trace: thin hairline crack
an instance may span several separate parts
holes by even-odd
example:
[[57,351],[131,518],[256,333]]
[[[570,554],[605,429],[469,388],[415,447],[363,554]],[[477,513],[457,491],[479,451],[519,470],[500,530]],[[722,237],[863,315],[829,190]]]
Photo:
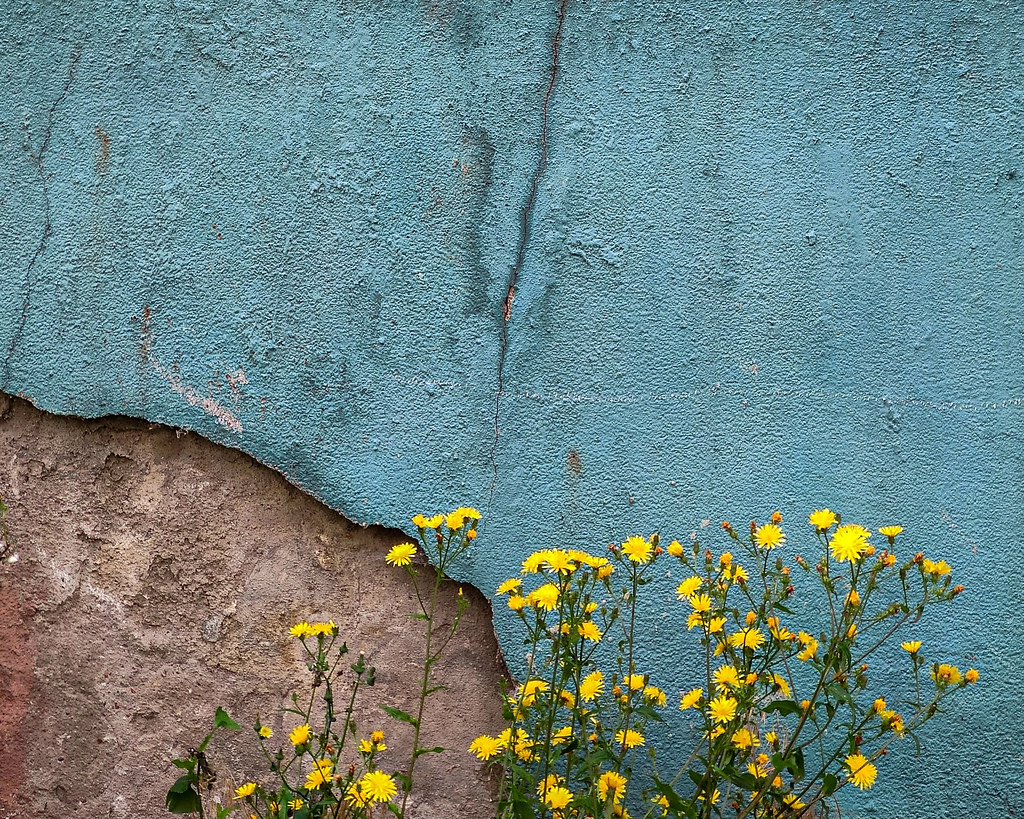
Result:
[[542,100],[541,113],[540,148],[537,163],[531,175],[527,197],[522,208],[520,218],[520,230],[514,260],[510,270],[505,298],[502,303],[501,331],[497,372],[497,387],[495,396],[494,429],[491,458],[493,473],[489,496],[493,500],[498,476],[497,453],[499,435],[500,404],[504,388],[504,368],[506,360],[508,343],[508,324],[511,318],[518,280],[525,262],[526,251],[530,236],[531,221],[536,204],[539,182],[546,169],[548,160],[548,122],[550,102],[556,85],[559,68],[559,56],[569,0],[559,0],[556,27],[551,43],[551,60],[547,86]]

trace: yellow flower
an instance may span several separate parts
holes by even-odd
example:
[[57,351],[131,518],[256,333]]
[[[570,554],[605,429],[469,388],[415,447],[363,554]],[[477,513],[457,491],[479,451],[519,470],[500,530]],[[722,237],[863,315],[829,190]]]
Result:
[[780,674],[770,672],[771,677],[771,681],[780,691],[784,697],[788,697],[790,693],[790,688],[786,679]]
[[712,617],[708,625],[708,632],[712,634],[722,632],[726,621],[725,617]]
[[[775,731],[768,731],[764,736],[765,741],[770,744],[774,744],[776,742],[777,738]],[[764,758],[765,756],[764,762],[769,761],[767,756],[765,753]]]
[[677,587],[676,593],[678,600],[685,600],[695,593],[699,589],[703,582],[701,578],[697,576],[692,576],[682,581]]
[[304,787],[308,790],[313,790],[331,782],[332,761],[328,760],[316,760],[313,764],[313,769],[307,774],[307,778]]
[[373,743],[366,739],[359,740],[359,747],[358,749],[360,753],[367,754],[373,753],[374,749]]
[[706,612],[710,611],[711,605],[711,601],[709,596],[705,594],[690,596],[689,602],[696,612]]
[[676,558],[681,557],[684,551],[683,547],[677,540],[673,540],[667,548],[667,553]]
[[297,637],[301,639],[312,635],[310,624],[304,621],[294,625],[290,628],[289,633],[292,637]]
[[446,515],[445,522],[450,530],[455,530],[460,529],[464,524],[466,519],[460,510],[456,510]]
[[512,595],[508,601],[508,607],[512,610],[518,612],[527,606],[527,599],[518,595]]
[[303,724],[298,726],[289,733],[289,738],[293,746],[297,748],[306,744],[309,740],[311,732],[309,724]]
[[310,625],[310,631],[312,635],[320,637],[321,636],[325,637],[332,636],[335,632],[336,626],[333,620],[326,622],[318,622]]
[[558,585],[547,583],[532,591],[526,598],[529,603],[536,608],[542,608],[547,611],[553,610],[557,605],[560,592]]
[[384,732],[379,730],[371,732],[370,738],[373,743],[379,746],[382,746],[385,738]]
[[518,588],[522,585],[521,580],[517,578],[510,578],[502,583],[497,589],[496,594],[501,595],[506,594]]
[[639,746],[644,745],[645,741],[644,737],[639,732],[632,729],[620,730],[615,735],[615,741],[619,744],[629,749]]
[[771,635],[776,639],[780,641],[788,641],[794,637],[793,633],[781,625],[778,617],[773,616],[766,619]]
[[918,653],[922,646],[922,642],[918,640],[914,641],[909,641],[901,643],[901,648],[909,653],[913,655]]
[[848,594],[845,602],[847,606],[852,607],[856,607],[860,605],[860,597],[858,593],[854,588]]
[[890,526],[883,527],[878,530],[879,534],[891,539],[902,533],[904,527],[897,525]]
[[756,735],[746,728],[740,728],[732,735],[732,744],[741,749],[747,749],[759,746],[759,740]]
[[979,676],[979,672],[975,669],[971,667],[964,675],[964,680],[969,684],[974,684],[978,682]]
[[575,697],[573,693],[567,689],[563,689],[558,692],[559,699],[564,706],[571,709],[575,706]]
[[576,565],[571,559],[569,554],[563,550],[555,549],[547,551],[546,563],[549,570],[558,573],[569,573],[575,570]]
[[922,566],[925,573],[935,575],[940,577],[950,573],[951,568],[945,560],[942,560],[935,562],[924,558]]
[[708,705],[710,717],[717,723],[724,723],[730,721],[735,715],[737,705],[737,701],[727,695],[722,695],[711,700]]
[[793,810],[798,811],[806,808],[806,804],[801,801],[796,794],[790,793],[783,796],[784,803]]
[[703,695],[704,693],[702,688],[695,688],[683,695],[679,706],[680,710],[686,710],[696,705]]
[[859,752],[846,757],[844,763],[850,772],[849,781],[855,786],[863,790],[871,788],[875,781],[877,774],[877,768],[867,760],[868,759]]
[[732,567],[732,574],[731,579],[736,582],[741,584],[748,580],[749,576],[745,569],[737,564]]
[[739,686],[739,679],[737,670],[731,666],[722,666],[715,670],[713,677],[716,684],[720,687],[727,687],[735,688]]
[[417,514],[412,517],[412,523],[421,529],[430,528],[436,528],[440,526],[443,520],[443,515],[435,515],[429,518],[428,518],[421,514]]
[[614,571],[614,567],[610,564],[602,565],[598,570],[598,578],[603,580],[609,578]]
[[581,700],[588,702],[603,693],[603,685],[604,679],[603,674],[599,671],[594,671],[587,675],[582,681],[578,692]]
[[521,703],[525,706],[532,706],[536,700],[536,695],[547,691],[550,687],[546,681],[539,679],[528,679],[522,686],[519,692],[519,696]]
[[768,550],[775,548],[781,545],[785,542],[785,535],[779,527],[772,523],[759,526],[755,533],[755,540],[758,545]]
[[819,531],[824,531],[831,527],[837,521],[836,516],[831,510],[824,508],[825,509],[816,510],[809,515],[809,523]]
[[544,796],[544,802],[555,811],[560,810],[568,805],[573,800],[573,795],[571,791],[562,786],[556,786],[546,789]]
[[876,713],[879,714],[886,710],[887,703],[884,698],[878,697],[873,703],[873,708]]
[[403,543],[395,546],[387,553],[385,560],[390,565],[401,567],[409,565],[412,557],[416,555],[417,551],[416,546],[411,543]]
[[598,782],[598,793],[599,799],[603,802],[608,800],[610,795],[614,804],[618,804],[624,795],[627,778],[621,774],[615,771],[608,771],[600,775]]
[[236,789],[234,796],[235,799],[243,799],[252,795],[257,787],[255,783],[249,782],[242,785]]
[[962,677],[959,669],[955,666],[943,663],[932,669],[930,673],[931,677],[940,687],[944,687],[948,685],[955,685],[961,682]]
[[572,737],[572,726],[565,726],[552,733],[551,745],[558,745],[564,743]]
[[687,629],[690,630],[699,625],[703,624],[703,617],[702,613],[698,611],[694,611],[689,614],[687,620]]
[[642,537],[636,536],[632,536],[625,541],[622,545],[622,551],[632,562],[640,564],[647,563],[651,558],[653,546],[649,541]]
[[547,550],[541,550],[531,553],[522,563],[522,574],[533,574],[539,572],[546,561],[547,555]]
[[644,675],[638,674],[631,674],[624,677],[623,682],[628,686],[631,691],[638,691],[644,688],[645,682]]
[[498,739],[487,735],[483,735],[476,738],[471,744],[468,749],[470,753],[474,753],[480,759],[485,761],[489,760],[494,756],[500,753],[502,746]]
[[[808,640],[806,641],[801,640],[804,644],[804,648],[797,654],[797,658],[802,661],[807,661],[815,657],[818,647],[818,641],[807,634]],[[799,633],[802,635],[805,633],[801,632]]]
[[667,697],[664,691],[655,686],[646,686],[643,691],[643,696],[653,704],[663,708],[666,705]]
[[837,528],[829,545],[833,558],[839,562],[854,561],[860,558],[867,549],[866,532],[862,527],[852,524],[845,524]]
[[301,798],[296,797],[288,802],[288,807],[292,809],[293,811],[297,811],[301,809],[305,803]]
[[264,738],[268,738],[272,737],[273,733],[271,729],[267,726],[261,726],[258,733],[260,737]]
[[739,648],[748,649],[756,651],[764,642],[764,636],[759,629],[751,628],[746,628],[729,636],[728,641],[731,646],[735,648]]
[[578,626],[579,634],[586,639],[596,642],[599,642],[602,638],[602,633],[593,622],[588,620]]
[[733,559],[733,555],[729,552],[725,552],[720,556],[719,562],[722,567],[726,567],[730,565]]
[[397,785],[391,776],[379,770],[366,772],[359,782],[359,789],[364,798],[372,802],[388,802],[397,792]]
[[357,782],[352,782],[346,791],[345,798],[348,803],[354,807],[364,807],[369,803],[369,799],[363,795],[360,790]]

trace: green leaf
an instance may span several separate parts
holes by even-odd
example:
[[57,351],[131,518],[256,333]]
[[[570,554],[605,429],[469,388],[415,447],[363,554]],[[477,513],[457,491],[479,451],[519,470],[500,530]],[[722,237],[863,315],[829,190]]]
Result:
[[443,753],[445,751],[444,747],[436,746],[432,748],[420,748],[416,750],[414,756],[418,758],[419,756],[432,753],[437,754]]
[[230,730],[240,730],[240,726],[233,720],[223,708],[219,707],[215,710],[214,725],[215,728],[226,728]]
[[429,621],[429,617],[422,613],[411,613],[406,616],[412,619],[422,620],[425,621]]
[[823,778],[821,794],[826,797],[831,795],[835,790],[838,784],[837,778],[834,774],[826,773]]
[[237,809],[238,805],[226,806],[216,805],[216,815],[217,819],[224,819]]
[[198,812],[201,808],[201,800],[193,785],[194,777],[190,775],[182,775],[172,786],[169,790],[166,797],[166,806],[169,812],[178,814],[193,813]]
[[409,714],[399,709],[389,706],[381,704],[380,706],[388,715],[397,720],[411,725],[416,726],[416,720]]
[[784,715],[799,715],[801,710],[798,704],[791,700],[776,700],[768,704],[763,710],[765,713],[778,712]]
[[191,772],[194,771],[197,760],[193,757],[190,758],[176,759],[171,760],[172,764],[181,769],[186,770]]
[[448,690],[448,686],[441,684],[429,688],[426,692],[426,696],[429,696],[434,693],[444,690]]

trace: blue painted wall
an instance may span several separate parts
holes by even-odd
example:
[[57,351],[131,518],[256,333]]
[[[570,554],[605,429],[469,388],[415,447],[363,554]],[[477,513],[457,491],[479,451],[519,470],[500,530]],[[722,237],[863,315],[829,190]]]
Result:
[[[686,538],[706,520],[745,520],[781,508],[795,534],[811,508],[827,504],[867,523],[903,522],[909,548],[947,555],[970,592],[920,637],[981,670],[984,681],[926,733],[924,761],[901,748],[856,816],[1003,816],[1024,809],[1019,731],[1024,718],[1024,598],[1016,571],[1024,538],[1024,315],[1024,68],[1024,17],[1017,2],[647,2],[289,2],[9,2],[0,29],[0,387],[57,413],[128,414],[187,428],[252,454],[353,519],[401,525],[412,512],[469,503],[488,510],[486,529],[462,576],[489,590],[538,544],[601,545],[639,530]],[[666,579],[644,613],[652,671],[669,687],[687,682],[675,659],[685,642]],[[508,640],[511,623],[498,611],[498,631]]]

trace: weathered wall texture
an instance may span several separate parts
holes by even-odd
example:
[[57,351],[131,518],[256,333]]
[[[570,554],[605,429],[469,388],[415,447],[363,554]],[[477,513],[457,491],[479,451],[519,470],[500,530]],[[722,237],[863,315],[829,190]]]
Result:
[[[11,542],[0,566],[0,818],[102,817],[137,819],[164,816],[163,796],[176,775],[168,762],[203,737],[219,704],[243,724],[243,735],[221,734],[211,746],[210,761],[220,769],[223,792],[232,786],[225,772],[232,767],[241,777],[265,774],[250,727],[258,714],[285,744],[289,728],[275,712],[309,678],[289,625],[308,618],[334,618],[353,653],[363,649],[378,670],[378,684],[362,693],[357,711],[362,735],[383,727],[388,735],[388,762],[403,766],[410,734],[375,706],[380,702],[411,709],[422,646],[407,616],[416,604],[404,572],[384,566],[383,556],[402,534],[349,523],[244,454],[225,449],[194,435],[119,417],[90,422],[56,417],[0,395],[0,494],[9,502]],[[427,743],[448,746],[449,754],[422,758],[423,777],[415,817],[488,817],[492,787],[465,748],[477,734],[495,730],[500,718],[498,682],[503,672],[485,599],[467,587],[472,605],[438,672],[451,689],[432,698],[425,723]],[[445,584],[443,619],[451,621],[457,587]]]
[[[12,0],[0,26],[0,388],[60,414],[136,416],[189,429],[251,454],[351,519],[403,526],[413,512],[470,503],[487,511],[481,540],[459,575],[489,590],[536,544],[602,544],[640,530],[684,537],[706,520],[745,520],[781,508],[795,544],[806,512],[826,504],[869,525],[897,521],[907,526],[906,548],[946,555],[970,592],[918,636],[979,667],[985,683],[928,734],[924,764],[902,750],[859,810],[863,816],[931,817],[968,805],[981,818],[1024,809],[1018,730],[1024,718],[1024,598],[1014,572],[1024,540],[1024,367],[1024,137],[1024,20],[1018,0],[792,0],[757,5],[734,0],[411,0],[399,2],[116,0],[54,4]],[[650,669],[664,686],[690,687],[667,580],[643,613]],[[512,624],[498,611],[498,634],[512,645]]]

